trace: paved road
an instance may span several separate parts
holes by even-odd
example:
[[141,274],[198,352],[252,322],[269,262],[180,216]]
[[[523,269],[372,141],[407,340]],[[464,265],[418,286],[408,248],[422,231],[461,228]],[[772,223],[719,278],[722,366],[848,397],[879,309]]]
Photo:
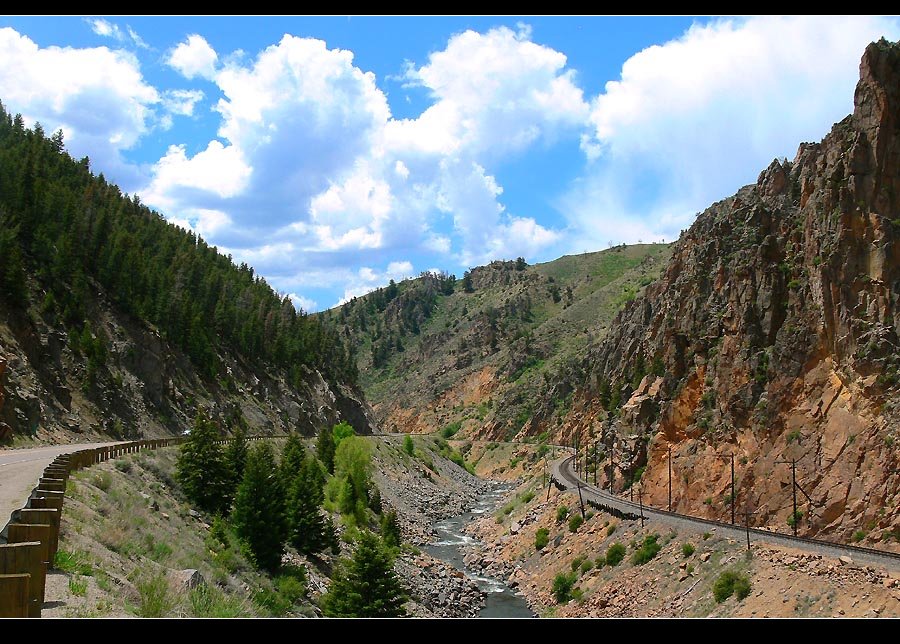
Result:
[[44,470],[58,455],[85,449],[117,444],[116,442],[76,444],[46,446],[27,449],[0,450],[0,531],[6,526],[13,512],[23,507]]
[[[900,570],[900,554],[810,539],[796,538],[791,535],[771,532],[766,530],[750,528],[751,542],[761,542],[798,549],[830,557],[849,556],[857,563],[873,564],[894,570]],[[581,493],[585,503],[593,502],[605,510],[637,518],[641,511],[639,504],[621,498],[581,481],[572,468],[573,456],[569,455],[554,461],[551,469],[553,478],[567,489],[575,489],[580,482]],[[740,526],[688,516],[644,506],[643,513],[645,518],[677,527],[707,532],[712,526],[718,535],[740,540],[746,540],[746,529]]]

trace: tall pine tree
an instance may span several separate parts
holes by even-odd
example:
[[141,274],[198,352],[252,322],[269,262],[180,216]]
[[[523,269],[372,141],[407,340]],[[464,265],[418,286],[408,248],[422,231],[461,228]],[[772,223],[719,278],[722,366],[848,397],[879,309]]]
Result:
[[326,519],[320,508],[323,498],[320,464],[313,458],[309,457],[304,460],[299,471],[294,477],[287,496],[286,509],[289,543],[300,552],[307,554],[313,554],[324,550],[332,545],[333,535],[333,528],[327,524]]
[[248,445],[245,428],[240,421],[232,434],[232,438],[227,445],[224,451],[224,459],[229,481],[229,489],[228,493],[229,499],[233,499],[238,485],[242,482],[248,449]]
[[317,456],[330,474],[334,473],[335,444],[332,431],[326,427],[323,427],[319,434],[316,445]]
[[403,605],[406,600],[406,594],[393,568],[393,555],[372,532],[363,531],[358,540],[356,550],[351,559],[342,560],[338,563],[333,581],[329,590],[322,598],[322,608],[325,615],[331,617],[400,617],[406,615]]
[[274,570],[279,567],[284,549],[284,543],[286,534],[284,515],[284,498],[280,477],[274,463],[274,455],[271,445],[266,442],[258,442],[248,452],[243,479],[237,489],[232,514],[232,522],[238,537],[247,544],[259,567],[268,570]]
[[219,438],[218,426],[202,412],[198,412],[194,425],[187,440],[182,446],[176,465],[176,476],[186,496],[201,509],[211,513],[222,512],[227,510],[229,476],[227,471],[221,446],[215,443]]

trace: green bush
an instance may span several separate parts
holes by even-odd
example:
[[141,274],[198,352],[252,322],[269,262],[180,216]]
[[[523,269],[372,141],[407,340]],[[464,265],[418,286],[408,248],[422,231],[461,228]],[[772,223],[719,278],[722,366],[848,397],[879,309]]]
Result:
[[589,559],[585,559],[580,565],[581,575],[585,574],[591,570],[594,566],[593,562]]
[[403,445],[403,449],[406,454],[413,457],[415,450],[415,446],[412,437],[408,434],[404,437]]
[[682,553],[685,558],[689,557],[695,553],[695,548],[693,544],[689,543],[683,543],[681,549],[682,549]]
[[576,513],[570,518],[568,526],[571,533],[577,532],[578,528],[583,524],[583,520],[580,514]]
[[255,603],[269,612],[272,616],[280,617],[288,614],[304,596],[306,591],[306,580],[305,569],[298,567],[285,567],[273,580],[273,589],[263,588],[252,597]]
[[717,603],[722,603],[735,593],[739,601],[745,598],[751,593],[751,583],[748,577],[733,570],[726,570],[720,574],[714,583],[713,590],[713,594]]
[[576,573],[558,573],[554,579],[552,588],[552,592],[558,604],[562,604],[566,603],[572,599],[572,592],[576,579]]
[[115,459],[114,464],[115,468],[121,472],[126,473],[130,473],[132,469],[132,464],[131,460],[119,459]]
[[563,505],[558,507],[556,513],[556,520],[558,524],[565,520],[568,516],[569,512],[569,508]]
[[710,534],[712,533],[707,532],[703,533],[702,538],[704,541],[709,539],[712,535]]
[[445,439],[449,439],[453,437],[460,430],[462,425],[461,421],[457,421],[447,425],[442,428],[441,432],[441,436]]
[[861,542],[865,538],[867,533],[862,530],[857,530],[852,536],[852,541],[856,543]]
[[613,524],[608,525],[606,533],[608,537],[615,533],[617,526],[617,525],[613,523]]
[[73,596],[84,597],[87,591],[87,581],[79,575],[73,575],[68,582],[68,587],[69,591]]
[[658,534],[646,535],[641,545],[633,554],[630,561],[634,565],[644,565],[653,559],[661,550],[661,546],[658,542]]
[[548,545],[549,541],[549,530],[546,528],[538,528],[535,535],[535,548],[539,551]]
[[176,602],[166,577],[162,572],[157,574],[142,578],[136,584],[140,599],[140,603],[135,610],[136,616],[148,618],[157,618],[166,616],[175,607]]
[[69,573],[89,576],[93,576],[93,568],[86,560],[86,554],[75,551],[70,552],[62,550],[58,550],[55,556],[53,567],[58,570]]
[[203,584],[190,591],[189,600],[192,616],[200,618],[232,618],[248,616],[246,608],[238,598],[227,595],[217,587]]
[[91,479],[91,483],[96,487],[104,492],[109,490],[112,484],[112,479],[110,473],[105,471],[100,471],[95,473]]
[[624,545],[618,542],[613,544],[607,549],[606,558],[606,565],[613,567],[618,565],[623,560],[626,553],[626,549]]
[[535,494],[533,491],[529,491],[521,495],[521,500],[523,504],[526,504],[533,500],[535,496]]

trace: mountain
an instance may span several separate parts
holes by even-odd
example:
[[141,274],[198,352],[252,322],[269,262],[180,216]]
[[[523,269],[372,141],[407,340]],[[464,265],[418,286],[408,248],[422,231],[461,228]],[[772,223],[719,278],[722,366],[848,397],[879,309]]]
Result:
[[[792,514],[791,459],[796,461],[801,534],[826,534],[894,548],[900,540],[900,259],[900,45],[882,41],[869,45],[862,58],[852,114],[837,124],[820,143],[802,143],[793,161],[776,160],[759,175],[758,182],[709,207],[677,242],[661,277],[617,316],[608,335],[586,354],[572,412],[566,418],[562,438],[580,437],[583,446],[615,444],[614,463],[617,490],[641,476],[645,500],[664,508],[668,501],[668,454],[672,450],[674,510],[720,518],[730,516],[730,455],[734,453],[738,511],[752,510],[751,523],[786,530]],[[619,407],[604,402],[604,388],[625,403]]]
[[548,382],[561,380],[572,362],[606,331],[614,313],[656,277],[671,253],[665,244],[614,247],[605,251],[564,257],[552,262],[530,266],[522,260],[496,262],[470,270],[460,279],[444,274],[427,274],[376,291],[321,314],[321,320],[356,349],[361,384],[383,430],[421,433],[445,428],[447,435],[462,430],[461,435],[514,438],[532,418],[536,400],[553,400],[554,417],[561,420],[571,401],[572,388],[558,387],[548,391]]
[[47,138],[39,124],[27,130],[20,115],[12,116],[0,106],[0,441],[26,437],[65,442],[75,436],[128,438],[163,435],[184,430],[201,407],[226,423],[243,422],[255,433],[297,429],[309,433],[322,425],[348,419],[360,433],[371,431],[370,413],[355,383],[358,374],[347,347],[315,319],[297,311],[246,264],[238,266],[194,234],[174,226],[91,171],[89,159],[74,160],[66,153],[61,131]]

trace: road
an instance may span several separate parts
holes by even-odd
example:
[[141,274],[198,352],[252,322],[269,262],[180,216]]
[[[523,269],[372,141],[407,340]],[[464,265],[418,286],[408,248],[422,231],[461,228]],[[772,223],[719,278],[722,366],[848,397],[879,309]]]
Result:
[[6,526],[13,512],[23,507],[46,467],[59,455],[85,449],[117,444],[116,442],[76,444],[46,446],[26,449],[0,450],[0,532]]
[[[755,528],[749,528],[751,542],[760,542],[803,550],[830,557],[849,556],[856,563],[872,564],[895,570],[900,570],[900,554],[818,540],[802,538]],[[569,455],[553,462],[551,470],[553,479],[568,489],[576,489],[580,483],[581,493],[585,503],[592,503],[604,510],[631,517],[640,517],[640,505],[610,494],[579,479],[572,466],[573,456]],[[706,532],[715,527],[716,534],[743,541],[747,538],[745,527],[675,513],[643,506],[643,515],[647,520],[658,521],[674,527]]]

